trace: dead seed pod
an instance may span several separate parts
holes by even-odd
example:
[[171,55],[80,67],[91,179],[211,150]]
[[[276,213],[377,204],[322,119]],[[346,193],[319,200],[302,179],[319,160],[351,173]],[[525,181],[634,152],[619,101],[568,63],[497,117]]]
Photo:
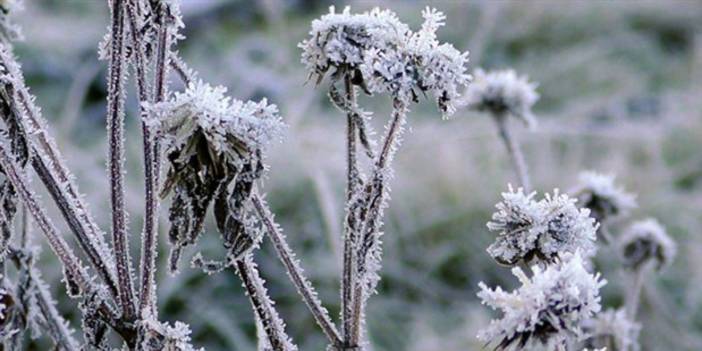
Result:
[[147,122],[171,143],[167,149],[168,171],[161,193],[162,197],[174,193],[169,217],[171,224],[169,239],[173,247],[171,255],[171,270],[176,272],[178,259],[183,248],[194,244],[202,231],[206,214],[211,203],[215,201],[215,216],[218,228],[228,244],[236,241],[232,239],[240,236],[241,218],[243,207],[253,188],[253,184],[263,173],[263,151],[271,140],[279,138],[284,127],[275,105],[269,105],[266,100],[259,102],[233,100],[225,96],[226,89],[222,87],[213,87],[201,81],[190,84],[184,92],[175,94],[167,101],[149,106],[152,118]]
[[675,241],[669,236],[664,228],[656,219],[650,218],[632,223],[620,238],[619,245],[619,252],[623,260],[624,266],[635,270],[641,269],[647,262],[653,262],[657,270],[659,270],[671,264],[676,254],[677,250]]

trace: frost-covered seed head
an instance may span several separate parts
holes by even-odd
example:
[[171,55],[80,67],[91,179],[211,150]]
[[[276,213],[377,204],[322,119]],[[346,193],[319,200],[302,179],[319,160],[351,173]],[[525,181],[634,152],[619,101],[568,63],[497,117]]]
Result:
[[671,264],[676,254],[677,250],[675,241],[669,236],[664,228],[656,219],[650,218],[632,223],[619,239],[619,250],[624,262],[624,266],[634,269],[639,269],[647,262],[655,262],[655,266],[659,270]]
[[474,79],[466,91],[464,103],[471,109],[479,111],[486,111],[496,116],[502,117],[508,114],[520,119],[530,128],[536,126],[536,120],[531,111],[532,107],[539,97],[536,91],[537,84],[528,81],[527,76],[519,76],[515,71],[510,69],[486,72],[478,68],[474,73]]
[[615,176],[590,171],[579,174],[579,183],[577,189],[573,192],[579,201],[580,205],[591,210],[593,217],[600,221],[613,218],[624,215],[637,206],[635,196],[636,195],[626,192],[622,187],[615,185]]
[[542,268],[537,265],[532,267],[533,275],[530,279],[518,266],[511,271],[522,283],[521,287],[510,293],[503,291],[499,286],[495,290],[488,288],[483,282],[479,284],[481,291],[477,294],[484,304],[502,311],[502,318],[492,321],[489,326],[479,332],[478,339],[488,343],[497,343],[496,350],[514,350],[531,349],[540,344],[552,347],[572,338],[579,339],[583,337],[581,327],[582,323],[601,310],[599,290],[605,283],[598,274],[591,274],[585,269],[582,257],[579,253],[565,255],[552,265]]
[[503,200],[496,205],[498,211],[493,214],[492,219],[487,225],[488,229],[498,234],[496,242],[489,246],[487,251],[497,262],[507,265],[514,265],[521,260],[529,262],[535,259],[546,262],[552,262],[562,253],[579,251],[586,256],[594,255],[597,225],[593,219],[589,217],[589,209],[578,209],[575,205],[576,200],[555,190],[553,195],[546,194],[545,198],[539,201],[534,200],[535,192],[526,196],[521,188],[516,191],[510,186],[509,191],[502,194]]
[[187,324],[180,322],[176,322],[174,326],[153,320],[141,320],[139,327],[139,349],[145,351],[202,351],[205,349],[196,349],[191,344],[190,337],[191,331]]
[[628,318],[624,309],[609,309],[599,313],[593,318],[583,323],[583,329],[589,338],[585,341],[585,347],[598,348],[611,347],[612,350],[626,350],[635,351],[639,350],[638,337],[641,328],[640,324]]
[[23,0],[4,0],[0,2],[0,41],[6,43],[12,41],[21,40],[23,37],[20,27],[15,23],[11,17],[17,12],[23,9]]

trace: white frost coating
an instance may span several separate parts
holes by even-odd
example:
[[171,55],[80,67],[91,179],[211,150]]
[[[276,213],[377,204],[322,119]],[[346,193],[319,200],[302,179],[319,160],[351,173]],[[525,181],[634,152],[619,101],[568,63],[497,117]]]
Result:
[[249,151],[263,149],[272,141],[280,139],[285,129],[285,125],[279,115],[276,105],[268,104],[266,99],[256,102],[249,101],[245,102],[225,96],[227,89],[221,86],[213,87],[199,80],[189,84],[187,89],[183,92],[177,92],[167,101],[155,104],[149,104],[145,107],[154,113],[147,123],[173,139],[178,146],[182,145],[194,132],[201,130],[216,152],[232,156],[238,155],[236,148],[242,146]]
[[601,310],[599,290],[607,281],[601,280],[599,274],[591,274],[584,268],[582,256],[578,253],[564,255],[562,259],[544,269],[536,265],[531,267],[533,275],[530,279],[518,266],[511,270],[523,285],[513,292],[505,292],[499,286],[495,290],[488,288],[483,282],[479,284],[481,290],[478,294],[483,303],[494,309],[503,311],[502,319],[492,320],[489,326],[479,332],[478,339],[489,343],[498,342],[498,349],[530,349],[540,344],[552,347],[572,338],[581,339],[584,335],[580,327],[582,323]]
[[620,254],[624,260],[624,265],[633,268],[637,269],[647,262],[653,260],[656,264],[656,268],[660,270],[670,265],[676,256],[677,250],[677,246],[675,242],[667,233],[664,227],[655,218],[649,218],[632,223],[625,231],[619,239],[619,250]]
[[534,259],[548,262],[553,260],[560,254],[567,252],[573,253],[579,250],[585,257],[594,255],[597,226],[594,219],[590,218],[588,209],[579,209],[575,206],[576,200],[560,193],[557,189],[552,194],[546,194],[545,198],[539,201],[534,200],[536,192],[526,195],[520,187],[516,192],[510,184],[509,191],[502,194],[503,200],[496,205],[498,211],[493,214],[492,219],[487,225],[489,230],[498,233],[497,240],[487,250],[490,255],[501,264],[514,265],[520,260],[530,261]]
[[532,113],[531,109],[535,102],[539,99],[539,95],[536,91],[537,83],[529,82],[527,76],[520,76],[512,69],[486,72],[481,69],[477,69],[474,73],[474,79],[466,91],[463,103],[473,110],[486,111],[496,115],[510,114],[515,117],[520,119],[530,128],[535,127],[537,122]]
[[624,309],[609,309],[597,314],[594,318],[587,321],[583,324],[583,329],[589,335],[585,346],[594,347],[601,347],[605,345],[612,345],[616,347],[615,350],[623,350],[638,351],[640,347],[637,340],[641,329],[640,324],[628,318]]
[[190,337],[191,331],[188,325],[178,321],[172,326],[165,322],[163,322],[148,319],[140,321],[140,330],[141,336],[140,349],[146,351],[155,351],[159,350],[170,351],[204,351],[204,348],[194,348],[191,344],[191,339]]
[[637,206],[635,195],[627,192],[615,183],[615,176],[590,171],[580,173],[578,186],[574,192],[575,196],[579,199],[580,205],[589,208],[592,212],[594,216],[600,220],[608,219],[627,214],[629,211]]

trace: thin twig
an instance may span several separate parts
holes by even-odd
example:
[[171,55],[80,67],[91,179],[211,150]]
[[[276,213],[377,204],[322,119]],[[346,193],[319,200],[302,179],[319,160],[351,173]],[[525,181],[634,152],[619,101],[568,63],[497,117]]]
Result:
[[499,134],[505,145],[516,173],[523,189],[527,193],[531,191],[531,185],[527,167],[521,148],[510,132],[507,123],[507,117],[503,115],[495,115],[494,119],[497,125]]
[[281,261],[285,267],[290,278],[312,314],[315,320],[329,340],[334,345],[340,345],[342,341],[336,327],[330,317],[326,308],[323,307],[315,290],[307,278],[303,275],[303,271],[299,263],[287,242],[280,228],[274,220],[273,216],[264,200],[255,192],[252,196],[251,200],[256,211],[260,219],[263,223]]
[[124,63],[125,16],[126,0],[115,0],[112,2],[110,55],[107,87],[108,95],[107,113],[109,149],[108,153],[111,202],[112,208],[112,234],[119,293],[119,300],[124,320],[134,320],[135,310],[132,274],[130,264],[128,238],[127,239],[126,213],[124,205],[124,109],[125,91],[124,93],[125,67]]

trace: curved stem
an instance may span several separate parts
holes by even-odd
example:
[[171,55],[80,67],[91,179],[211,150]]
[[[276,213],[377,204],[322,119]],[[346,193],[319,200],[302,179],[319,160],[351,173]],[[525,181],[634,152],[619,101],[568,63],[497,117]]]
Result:
[[505,145],[516,173],[525,192],[529,193],[531,190],[530,177],[529,179],[528,169],[522,153],[521,148],[511,133],[507,125],[507,117],[503,115],[495,115],[494,119],[497,125],[499,134]]

